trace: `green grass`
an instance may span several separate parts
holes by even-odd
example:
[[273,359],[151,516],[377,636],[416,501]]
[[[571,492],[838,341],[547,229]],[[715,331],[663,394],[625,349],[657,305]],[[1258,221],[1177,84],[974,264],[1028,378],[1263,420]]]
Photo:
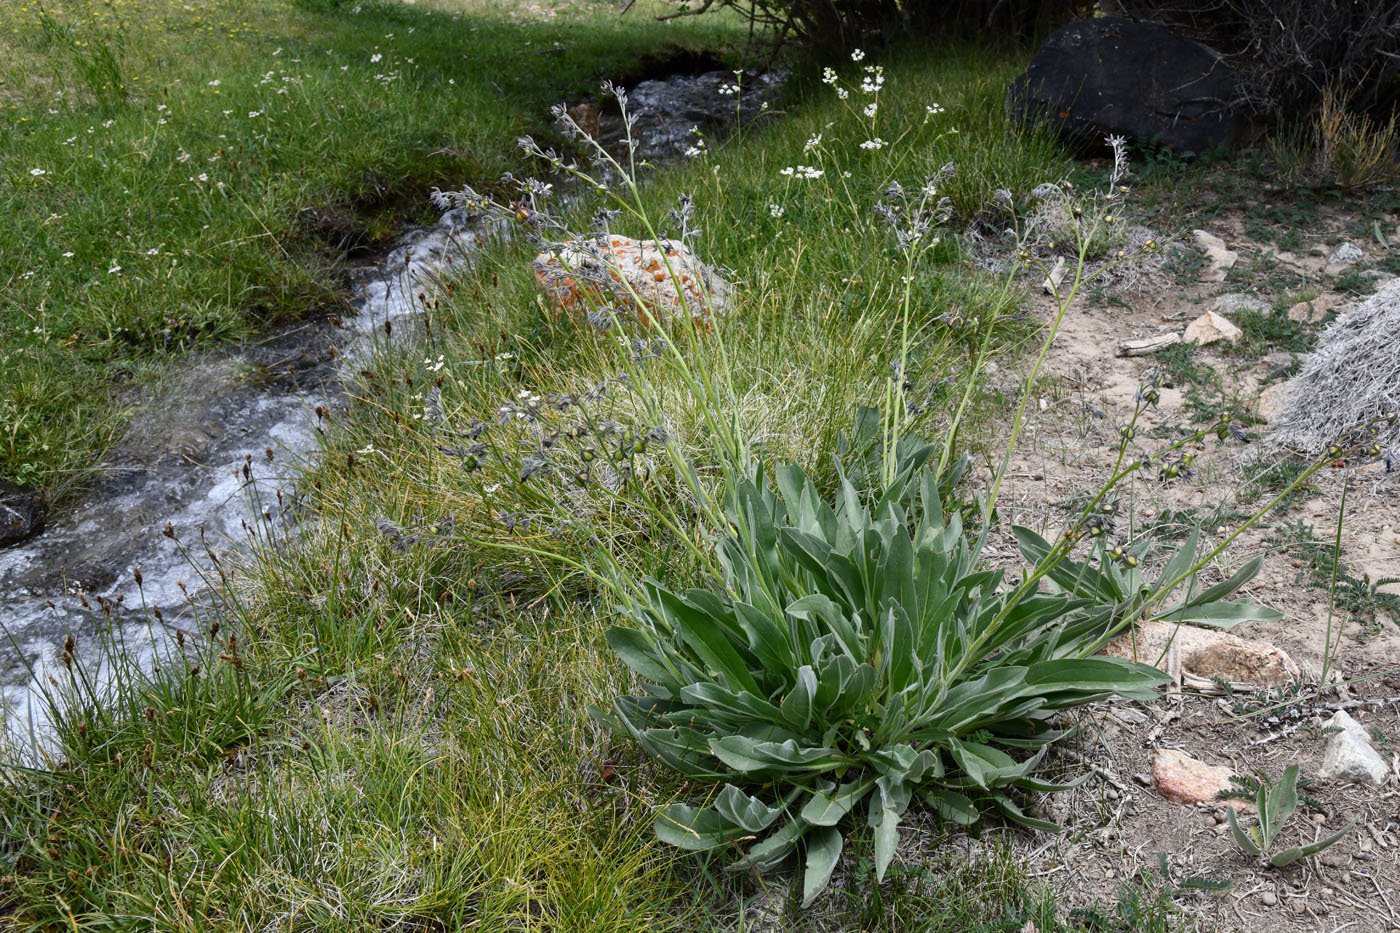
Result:
[[595,92],[600,78],[623,73],[640,57],[675,46],[731,48],[743,37],[732,17],[660,25],[640,9],[623,21],[608,3],[569,4],[557,17],[536,21],[514,15],[517,5],[457,1],[455,14],[371,0],[352,5],[323,0],[79,0],[46,8],[28,0],[0,6],[0,150],[7,155],[0,169],[0,284],[0,476],[46,488],[60,500],[123,430],[124,415],[183,355],[247,337],[275,323],[333,309],[345,298],[338,270],[344,255],[378,250],[404,220],[427,218],[426,194],[431,187],[487,183],[521,163],[513,141],[526,132],[548,134],[549,105]]
[[[733,429],[765,458],[798,460],[829,485],[837,476],[831,456],[857,405],[880,405],[908,321],[911,395],[929,404],[910,413],[912,427],[936,436],[947,427],[979,346],[1014,359],[1037,326],[1018,312],[1018,293],[977,273],[950,232],[912,263],[873,209],[892,179],[914,189],[948,160],[958,169],[944,187],[961,224],[981,216],[1000,186],[1021,198],[1034,185],[1068,175],[1069,162],[1042,138],[1013,136],[1003,127],[1002,94],[1017,60],[982,48],[915,49],[889,61],[877,126],[807,77],[784,117],[683,166],[642,176],[641,207],[659,226],[682,192],[694,196],[701,256],[732,271],[737,303],[712,332],[677,335],[678,360],[655,357],[544,306],[533,283],[530,247],[515,239],[483,254],[410,343],[380,346],[305,484],[304,521],[295,536],[278,533],[234,573],[221,630],[191,624],[191,655],[151,679],[129,671],[110,697],[88,692],[76,658],[53,769],[0,771],[0,909],[28,928],[93,928],[147,923],[165,929],[310,928],[345,931],[393,927],[594,931],[740,928],[759,882],[657,844],[650,829],[656,806],[698,792],[597,725],[586,709],[636,687],[601,638],[611,610],[588,577],[565,564],[609,554],[627,570],[681,582],[694,578],[716,533],[659,444],[632,458],[633,480],[568,487],[563,467],[581,455],[581,442],[556,442],[560,476],[520,478],[525,460],[552,428],[585,421],[594,443],[613,442],[597,427],[664,428],[678,459],[693,465],[700,486],[719,484],[715,436]],[[858,868],[825,907],[852,927],[929,930],[1070,928],[1009,854],[959,867],[914,850],[899,881],[878,897]],[[655,27],[630,23],[604,52],[600,32],[529,27],[615,61],[645,46]],[[608,394],[565,411],[496,424],[493,412],[527,394],[578,397],[607,380]],[[1003,395],[976,388],[963,427],[974,450],[980,426],[1007,409]],[[488,453],[469,464],[451,450],[479,417]],[[479,21],[502,59],[518,55],[520,34]],[[434,47],[470,41],[471,18],[434,35]],[[714,395],[707,410],[684,380],[697,372]],[[806,181],[780,174],[800,161],[826,173]],[[623,217],[615,232],[647,237],[641,221]],[[948,110],[925,124],[925,106],[937,100]],[[499,82],[548,82],[493,70]],[[859,145],[876,134],[892,144],[872,151]],[[487,163],[458,178],[491,178]],[[422,13],[382,11],[399,24]],[[441,420],[427,402],[440,390]]]

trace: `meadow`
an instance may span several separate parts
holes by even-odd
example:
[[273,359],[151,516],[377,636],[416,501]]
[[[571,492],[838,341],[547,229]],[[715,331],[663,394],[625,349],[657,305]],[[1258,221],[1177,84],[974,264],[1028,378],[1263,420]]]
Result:
[[276,324],[342,310],[346,294],[342,263],[376,254],[403,223],[430,218],[427,190],[468,180],[488,184],[513,165],[516,137],[549,130],[548,107],[677,44],[725,47],[738,33],[725,19],[670,28],[640,14],[623,23],[606,6],[572,6],[551,21],[514,17],[511,4],[475,4],[464,14],[396,5],[284,0],[80,0],[64,4],[8,3],[0,11],[0,173],[3,255],[0,259],[0,477],[44,490],[58,503],[79,486],[123,429],[128,411],[187,355],[248,338]]
[[[661,24],[607,4],[115,2],[0,12],[14,63],[4,86],[7,255],[3,358],[7,435],[0,472],[61,491],[80,482],[141,392],[187,355],[338,304],[338,264],[374,253],[404,221],[431,217],[431,188],[513,226],[450,280],[431,283],[420,321],[380,341],[348,386],[290,520],[260,529],[247,553],[220,558],[212,599],[175,621],[183,651],[156,673],[130,668],[100,691],[77,656],[53,684],[58,737],[46,766],[0,765],[0,922],[18,929],[321,930],[1171,930],[1178,920],[1169,872],[1118,877],[1097,910],[1077,910],[1026,861],[1015,824],[1049,828],[1026,801],[1075,768],[993,748],[1040,749],[1050,715],[1109,695],[1150,699],[1163,674],[1089,655],[1137,618],[1273,617],[1227,598],[1252,577],[1238,564],[1197,588],[1252,517],[1186,546],[1114,541],[1115,483],[1187,469],[1203,440],[1240,441],[1248,424],[1214,411],[1140,452],[1158,383],[1146,382],[1101,446],[1090,493],[1066,509],[1061,539],[988,557],[1002,483],[1033,474],[1012,455],[1028,421],[1065,399],[1043,365],[1071,300],[1092,271],[1160,251],[1125,232],[1124,158],[1079,163],[1047,137],[1007,128],[1002,97],[1026,50],[968,41],[797,64],[779,111],[668,166],[613,163],[548,113],[673,44],[740,58],[744,24],[721,15]],[[540,292],[531,259],[550,244],[595,233],[683,241],[731,282],[731,307],[669,326],[647,326],[617,307],[562,314]],[[942,614],[926,592],[856,598],[894,581],[916,546],[924,579],[951,573]],[[780,810],[803,844],[777,871],[749,870]],[[815,730],[841,753],[751,767],[743,762]],[[766,640],[738,596],[779,606],[795,635]],[[926,734],[908,709],[942,710],[949,692],[976,715]],[[1066,289],[1049,300],[1032,297],[1054,255],[1070,259]],[[1319,473],[1312,461],[1254,503],[1265,512]],[[874,689],[836,659],[835,643],[858,638]],[[746,725],[702,748],[694,730],[733,715]],[[1157,197],[1191,196],[1188,173],[1163,170]],[[839,690],[798,688],[844,670]]]

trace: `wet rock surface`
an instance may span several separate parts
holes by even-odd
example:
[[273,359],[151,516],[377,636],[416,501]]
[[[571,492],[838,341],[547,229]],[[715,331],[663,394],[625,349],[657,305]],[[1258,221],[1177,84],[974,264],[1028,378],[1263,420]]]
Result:
[[[653,159],[679,159],[702,147],[701,138],[726,136],[777,108],[786,74],[776,73],[734,75],[733,71],[713,71],[693,76],[680,75],[658,80],[642,81],[626,92],[626,110],[633,119],[632,135],[639,153]],[[625,153],[627,133],[621,112],[612,101],[608,105],[586,104],[574,114],[581,127],[596,136],[611,153]]]
[[0,724],[20,744],[44,741],[48,706],[37,687],[56,666],[63,640],[71,634],[88,673],[100,685],[113,671],[108,647],[120,644],[128,659],[149,669],[174,650],[175,630],[197,631],[194,606],[203,604],[204,581],[218,579],[210,557],[247,544],[251,536],[287,536],[294,526],[297,478],[316,452],[322,421],[342,406],[341,379],[372,346],[371,333],[383,334],[383,325],[418,313],[422,295],[474,250],[484,232],[472,226],[465,212],[449,212],[433,227],[408,232],[383,262],[356,272],[349,319],[315,321],[284,329],[239,348],[194,358],[133,415],[124,440],[99,463],[97,481],[82,502],[26,542],[0,550]]
[[34,491],[22,489],[0,480],[0,548],[25,540],[42,531],[47,511],[41,494]]

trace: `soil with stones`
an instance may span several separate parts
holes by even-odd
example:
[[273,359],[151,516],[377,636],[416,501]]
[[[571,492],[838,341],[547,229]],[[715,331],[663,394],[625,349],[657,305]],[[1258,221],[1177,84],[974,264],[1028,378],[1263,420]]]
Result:
[[[1218,582],[1255,554],[1265,554],[1262,572],[1240,593],[1284,613],[1278,622],[1240,624],[1231,633],[1271,643],[1291,655],[1303,673],[1297,685],[1249,692],[1209,687],[1169,691],[1153,704],[1109,704],[1085,719],[1079,739],[1062,751],[1069,769],[1096,769],[1087,785],[1040,800],[1040,810],[1067,828],[1056,838],[1012,834],[1038,879],[1053,886],[1066,908],[1113,905],[1125,882],[1160,884],[1159,853],[1164,853],[1176,884],[1189,877],[1233,882],[1228,892],[1180,892],[1174,901],[1189,929],[1400,931],[1400,614],[1393,612],[1400,576],[1400,471],[1388,472],[1380,462],[1331,462],[1297,495],[1247,529],[1203,573],[1202,585]],[[1262,451],[1268,389],[1296,369],[1301,346],[1356,297],[1337,292],[1337,280],[1381,259],[1395,237],[1362,243],[1363,266],[1328,264],[1348,217],[1341,210],[1310,234],[1318,245],[1304,256],[1248,240],[1242,216],[1220,216],[1206,226],[1236,257],[1237,271],[1222,276],[1189,238],[1118,272],[1109,287],[1085,289],[1070,307],[1045,365],[1000,505],[1003,519],[1053,535],[1109,476],[1143,387],[1155,379],[1161,402],[1139,414],[1128,457],[1152,453],[1229,409],[1256,443],[1198,443],[1192,468],[1165,480],[1155,467],[1119,487],[1123,512],[1117,531],[1124,542],[1144,534],[1179,541],[1190,524],[1203,523],[1203,543],[1211,549],[1272,500],[1294,474],[1280,471],[1281,454]],[[1151,757],[1156,749],[1175,749],[1238,774],[1280,776],[1288,764],[1299,764],[1304,779],[1318,775],[1328,738],[1323,725],[1344,704],[1367,731],[1391,772],[1380,785],[1313,782],[1304,791],[1319,809],[1301,808],[1288,825],[1282,846],[1315,841],[1356,820],[1356,827],[1332,848],[1281,870],[1266,867],[1236,848],[1220,802],[1184,805],[1167,801],[1151,785]],[[1246,343],[1170,348],[1153,356],[1123,355],[1128,342],[1182,331],[1211,309],[1244,326]],[[1328,600],[1340,513],[1341,597],[1334,609]],[[1268,321],[1288,347],[1246,342]],[[1054,313],[1055,302],[1038,287],[1040,275],[1028,280],[1045,317]],[[1266,265],[1275,275],[1255,277],[1238,273]],[[1009,534],[1000,546],[1001,556],[1015,559]],[[1288,292],[1269,289],[1272,281],[1288,281]],[[1318,688],[1325,665],[1331,687]]]

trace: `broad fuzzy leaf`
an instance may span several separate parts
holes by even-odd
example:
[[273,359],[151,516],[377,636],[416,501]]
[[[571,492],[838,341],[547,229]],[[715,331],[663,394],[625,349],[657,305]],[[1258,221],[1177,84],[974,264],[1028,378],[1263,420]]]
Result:
[[1250,834],[1246,833],[1243,828],[1239,825],[1234,807],[1227,807],[1226,812],[1234,840],[1241,849],[1252,856],[1259,857],[1262,853],[1261,847]]
[[713,809],[731,823],[750,834],[760,833],[770,825],[784,810],[780,807],[770,807],[758,798],[747,795],[737,787],[727,784],[714,800]]
[[810,824],[818,826],[834,826],[868,793],[874,782],[870,781],[844,783],[838,788],[816,789],[800,812],[801,818]]
[[742,834],[742,830],[713,810],[706,808],[697,808],[678,803],[667,806],[658,813],[654,825],[657,836],[664,842],[689,851],[705,851],[720,847]]
[[833,827],[820,827],[807,836],[807,856],[803,882],[803,908],[809,906],[827,885],[840,856],[842,848],[842,840],[840,832]]
[[775,769],[803,768],[814,773],[836,767],[839,763],[830,757],[832,748],[801,747],[793,739],[782,742],[758,741],[739,734],[710,739],[709,747],[724,764],[742,773],[756,772]]
[[898,824],[901,816],[892,809],[885,809],[878,824],[874,827],[874,849],[876,876],[877,882],[881,882],[898,846],[899,839]]

